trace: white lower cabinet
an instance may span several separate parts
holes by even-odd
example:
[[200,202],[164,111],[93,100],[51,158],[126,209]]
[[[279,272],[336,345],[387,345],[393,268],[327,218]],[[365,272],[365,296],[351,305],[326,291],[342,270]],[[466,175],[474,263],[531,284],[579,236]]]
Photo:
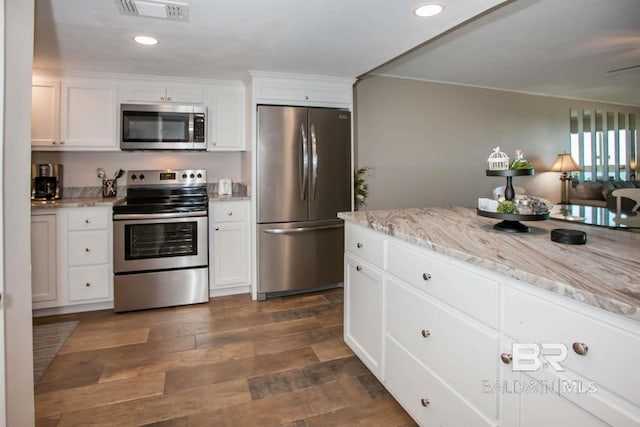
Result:
[[[345,342],[421,426],[578,426],[640,426],[640,371],[636,366],[640,356],[640,323],[509,278],[347,221],[345,228]],[[524,353],[517,346],[530,346]]]
[[57,270],[56,229],[56,213],[31,216],[31,275],[32,297],[32,302],[48,302],[57,300]]
[[250,285],[250,270],[249,201],[232,201],[226,202],[212,201],[209,207],[210,216],[209,227],[209,247],[210,289],[212,295],[218,295],[241,292],[247,292]]
[[370,370],[380,378],[382,374],[382,322],[383,276],[381,271],[358,258],[347,255],[345,259],[344,280],[345,288],[344,340]]
[[[87,309],[96,308],[96,304],[100,304],[99,308],[108,308],[113,300],[112,227],[110,206],[103,207],[87,207],[48,209],[32,214],[32,281],[34,309],[59,309],[53,312],[71,312]],[[49,290],[45,291],[45,283],[48,283]],[[79,305],[88,305],[84,309]],[[44,271],[48,271],[46,279]]]

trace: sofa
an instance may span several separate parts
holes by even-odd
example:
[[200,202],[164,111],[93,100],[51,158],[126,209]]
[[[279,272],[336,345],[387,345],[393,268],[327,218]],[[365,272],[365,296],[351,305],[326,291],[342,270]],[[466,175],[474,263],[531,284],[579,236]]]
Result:
[[[611,180],[607,181],[588,181],[577,184],[570,192],[570,204],[604,207],[612,210],[616,210],[616,198],[609,194],[614,190],[620,188],[640,188],[640,181],[618,181]],[[629,199],[622,198],[622,211],[630,211],[635,203]]]

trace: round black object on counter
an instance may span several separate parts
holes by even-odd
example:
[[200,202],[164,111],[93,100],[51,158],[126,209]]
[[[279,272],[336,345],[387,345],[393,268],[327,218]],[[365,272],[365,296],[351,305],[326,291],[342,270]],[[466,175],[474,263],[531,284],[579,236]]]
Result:
[[587,237],[586,233],[582,231],[566,229],[553,229],[550,233],[552,241],[559,243],[566,244],[580,245],[586,243]]

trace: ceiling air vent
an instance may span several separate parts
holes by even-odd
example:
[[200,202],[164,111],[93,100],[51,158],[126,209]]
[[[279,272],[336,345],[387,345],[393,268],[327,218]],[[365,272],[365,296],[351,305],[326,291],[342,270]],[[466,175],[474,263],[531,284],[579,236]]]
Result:
[[170,1],[156,0],[115,0],[116,5],[121,14],[131,16],[140,16],[181,21],[188,21],[188,4]]

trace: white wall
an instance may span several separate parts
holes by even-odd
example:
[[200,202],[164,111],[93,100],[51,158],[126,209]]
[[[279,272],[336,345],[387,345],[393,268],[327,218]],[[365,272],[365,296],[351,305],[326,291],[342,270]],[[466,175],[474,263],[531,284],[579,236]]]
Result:
[[6,420],[6,426],[34,426],[32,335],[30,256],[30,201],[29,197],[30,177],[30,141],[31,75],[33,47],[34,0],[4,0],[5,14],[4,30],[5,42],[4,109],[3,148],[3,261],[5,290],[2,301],[5,326],[5,342]]
[[[559,173],[547,172],[558,154],[569,149],[569,108],[612,108],[611,105],[477,88],[386,77],[374,76],[360,80],[356,86],[357,167],[368,166],[372,168],[368,178],[369,195],[365,209],[376,209],[437,206],[476,206],[478,197],[491,197],[491,191],[494,187],[505,184],[505,178],[485,177],[486,161],[493,147],[498,146],[512,158],[515,149],[522,149],[526,159],[533,163],[537,171],[536,176],[514,178],[514,185],[525,187],[528,193],[546,198],[556,203],[560,198]],[[614,110],[640,112],[640,108],[615,106]]]
[[[155,152],[149,151],[139,152],[32,152],[32,163],[58,163],[63,164],[63,186],[68,187],[101,186],[101,181],[97,178],[96,169],[102,166],[110,177],[120,168],[125,170],[146,169],[158,169],[203,168],[207,170],[207,182],[217,182],[218,178],[231,178],[234,182],[241,181],[241,153],[237,152],[222,153],[214,152]],[[126,185],[126,180],[123,176],[119,181],[120,186]]]

